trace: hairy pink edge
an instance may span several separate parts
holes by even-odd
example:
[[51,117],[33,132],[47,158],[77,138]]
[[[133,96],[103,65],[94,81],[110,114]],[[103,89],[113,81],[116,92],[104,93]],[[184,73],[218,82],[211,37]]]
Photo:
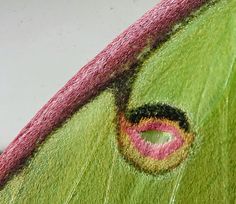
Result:
[[18,168],[27,157],[31,155],[37,145],[43,141],[51,131],[57,127],[75,112],[77,108],[86,103],[89,99],[97,94],[99,90],[103,87],[110,81],[118,76],[126,69],[125,64],[131,64],[136,62],[138,54],[151,42],[152,44],[160,42],[164,40],[175,24],[187,17],[193,11],[197,9],[208,0],[163,0],[158,5],[148,12],[140,19],[136,23],[132,25],[120,35],[90,62],[86,65],[52,98],[49,101],[20,132],[13,141],[0,156],[0,185],[3,184],[9,174],[13,171]]
[[[146,124],[142,126],[137,128],[135,127],[130,127],[126,129],[126,131],[133,145],[143,156],[147,156],[153,158],[153,159],[162,160],[164,159],[178,149],[183,145],[184,141],[181,135],[181,133],[179,129],[169,124],[167,124],[163,122],[154,122]],[[163,144],[153,144],[149,142],[147,142],[142,138],[140,134],[145,131],[150,131],[153,130],[170,133],[172,137],[171,141],[168,142]]]

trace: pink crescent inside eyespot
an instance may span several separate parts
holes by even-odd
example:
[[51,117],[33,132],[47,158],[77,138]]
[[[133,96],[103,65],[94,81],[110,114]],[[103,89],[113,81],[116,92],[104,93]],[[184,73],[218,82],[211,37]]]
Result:
[[[153,158],[153,159],[162,160],[164,159],[182,146],[184,142],[183,138],[181,137],[181,133],[179,129],[176,127],[170,124],[168,124],[163,121],[158,121],[154,122],[145,123],[142,125],[137,127],[133,126],[125,128],[126,132],[134,146],[143,156],[147,156]],[[151,131],[152,130],[170,133],[172,135],[172,139],[170,141],[163,144],[153,144],[149,142],[144,140],[141,136],[141,132],[147,131]]]

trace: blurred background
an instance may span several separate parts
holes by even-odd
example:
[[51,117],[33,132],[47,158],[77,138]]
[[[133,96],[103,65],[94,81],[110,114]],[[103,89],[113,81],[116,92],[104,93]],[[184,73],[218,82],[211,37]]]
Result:
[[17,134],[46,102],[85,64],[97,54],[112,40],[126,28],[135,21],[156,4],[159,0],[101,0],[97,1],[93,0],[43,0],[39,1],[33,0],[0,0],[0,108],[0,151],[4,150]]

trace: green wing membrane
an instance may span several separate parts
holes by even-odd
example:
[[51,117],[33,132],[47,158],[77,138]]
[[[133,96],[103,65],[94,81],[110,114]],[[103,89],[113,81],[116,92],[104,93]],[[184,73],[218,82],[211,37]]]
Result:
[[24,168],[13,176],[0,192],[0,203],[118,203],[231,203],[235,202],[236,152],[236,118],[236,27],[236,1],[220,1],[209,7],[204,8],[165,43],[149,55],[142,64],[133,85],[129,101],[128,108],[134,108],[151,103],[166,103],[180,108],[186,112],[189,117],[191,128],[195,135],[195,140],[190,157],[179,166],[166,174],[155,176],[137,170],[123,159],[117,148],[117,108],[113,91],[109,88],[79,110],[62,126],[52,133],[48,138],[37,150],[32,158],[28,160]]
[[[101,189],[101,193],[94,191],[94,188],[103,189],[106,184],[107,179],[106,174],[109,170],[112,161],[113,149],[113,144],[111,139],[115,140],[115,130],[114,125],[115,111],[113,97],[109,92],[104,92],[93,101],[85,106],[77,113],[62,127],[50,135],[48,140],[38,149],[33,158],[29,161],[27,166],[10,181],[1,192],[0,203],[8,203],[11,201],[14,203],[70,203],[76,201],[78,191],[80,195],[78,200],[84,203],[90,199],[91,203],[102,199],[104,193]],[[88,174],[92,169],[94,174]],[[89,194],[94,195],[94,197],[89,196]],[[95,186],[96,180],[99,180]],[[104,184],[101,183],[104,179]],[[89,177],[91,180],[87,181]]]

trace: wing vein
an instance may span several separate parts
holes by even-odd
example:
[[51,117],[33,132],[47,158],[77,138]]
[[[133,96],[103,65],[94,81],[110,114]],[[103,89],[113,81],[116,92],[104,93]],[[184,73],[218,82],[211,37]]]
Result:
[[91,162],[94,155],[101,141],[101,138],[103,137],[98,137],[96,142],[88,159],[83,166],[81,171],[80,172],[80,173],[75,180],[75,181],[72,188],[71,187],[71,191],[70,191],[68,196],[64,204],[68,204],[71,200],[72,199],[77,187],[81,181],[82,178],[86,170]]
[[228,188],[229,184],[228,175],[229,170],[228,167],[228,152],[227,148],[228,130],[228,95],[226,98],[225,104],[223,109],[222,120],[223,127],[222,128],[221,145],[221,157],[223,166],[222,170],[222,174],[223,178],[222,179],[225,192],[224,199],[225,199],[225,203],[229,203],[228,200]]
[[116,157],[116,152],[114,149],[114,153],[113,156],[111,169],[110,171],[108,180],[107,185],[105,197],[104,202],[104,204],[107,204],[109,200],[109,195],[112,182],[113,174],[113,170],[115,165]]
[[184,164],[180,167],[182,169],[180,169],[178,174],[177,177],[172,193],[169,201],[169,204],[174,204],[175,202],[176,195],[178,191],[180,184],[180,183],[182,179],[183,175],[186,165],[186,163]]

